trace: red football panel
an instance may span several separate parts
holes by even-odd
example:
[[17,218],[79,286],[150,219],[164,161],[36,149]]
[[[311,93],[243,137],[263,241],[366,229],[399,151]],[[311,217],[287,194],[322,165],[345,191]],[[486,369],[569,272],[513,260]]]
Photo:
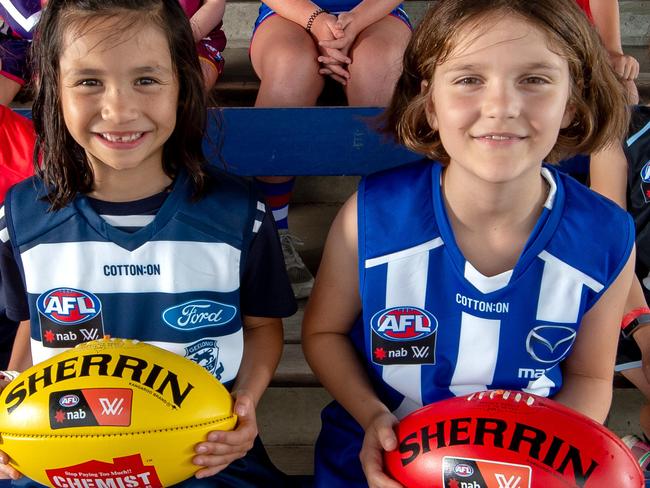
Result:
[[[443,473],[443,457],[471,459],[531,466],[531,487],[584,488],[641,488],[644,484],[640,468],[627,448],[613,433],[594,421],[549,399],[516,392],[495,391],[449,399],[424,407],[403,419],[397,429],[399,448],[385,455],[387,472],[408,488],[433,487],[456,488],[519,488],[511,474],[485,469],[479,478],[456,476],[453,484],[449,473]],[[479,481],[483,474],[490,479]]]

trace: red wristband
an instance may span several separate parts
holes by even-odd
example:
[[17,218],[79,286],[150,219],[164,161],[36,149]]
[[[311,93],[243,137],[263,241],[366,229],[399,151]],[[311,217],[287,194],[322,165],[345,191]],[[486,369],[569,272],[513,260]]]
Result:
[[650,314],[650,307],[638,307],[625,314],[621,322],[621,329],[625,329],[632,321],[638,317],[643,314]]

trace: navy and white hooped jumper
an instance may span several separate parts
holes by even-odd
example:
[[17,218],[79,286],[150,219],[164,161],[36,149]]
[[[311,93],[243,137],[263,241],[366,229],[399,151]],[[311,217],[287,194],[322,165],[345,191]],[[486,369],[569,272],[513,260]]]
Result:
[[237,374],[243,351],[243,336],[240,309],[240,270],[253,235],[255,221],[260,221],[264,209],[243,182],[225,175],[213,180],[217,196],[192,202],[187,176],[182,173],[152,223],[132,233],[122,231],[110,225],[94,211],[85,196],[79,194],[71,204],[56,212],[47,212],[48,203],[39,198],[45,193],[40,179],[27,180],[9,191],[4,207],[7,228],[25,284],[30,313],[32,358],[37,363],[81,342],[99,338],[106,334],[116,337],[133,337],[190,358],[206,367],[226,385],[230,385]]

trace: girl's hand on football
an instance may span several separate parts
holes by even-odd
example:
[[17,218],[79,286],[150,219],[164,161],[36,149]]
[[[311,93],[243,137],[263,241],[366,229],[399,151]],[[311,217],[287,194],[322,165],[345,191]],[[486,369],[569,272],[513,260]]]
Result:
[[22,477],[21,473],[11,466],[9,464],[9,456],[4,452],[0,450],[0,479],[9,479],[16,480]]
[[254,402],[248,394],[243,392],[233,393],[235,398],[234,411],[238,418],[237,427],[232,431],[213,431],[208,434],[207,441],[198,444],[195,449],[196,455],[193,459],[193,463],[204,468],[195,473],[195,478],[203,478],[215,475],[237,459],[244,457],[252,447],[258,432]]

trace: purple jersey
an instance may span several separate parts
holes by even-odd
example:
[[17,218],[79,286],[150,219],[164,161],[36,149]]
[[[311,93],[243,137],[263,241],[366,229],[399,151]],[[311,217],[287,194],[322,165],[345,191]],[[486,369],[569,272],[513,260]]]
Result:
[[32,39],[34,29],[41,15],[41,5],[40,0],[0,0],[0,16],[14,37],[30,40]]

